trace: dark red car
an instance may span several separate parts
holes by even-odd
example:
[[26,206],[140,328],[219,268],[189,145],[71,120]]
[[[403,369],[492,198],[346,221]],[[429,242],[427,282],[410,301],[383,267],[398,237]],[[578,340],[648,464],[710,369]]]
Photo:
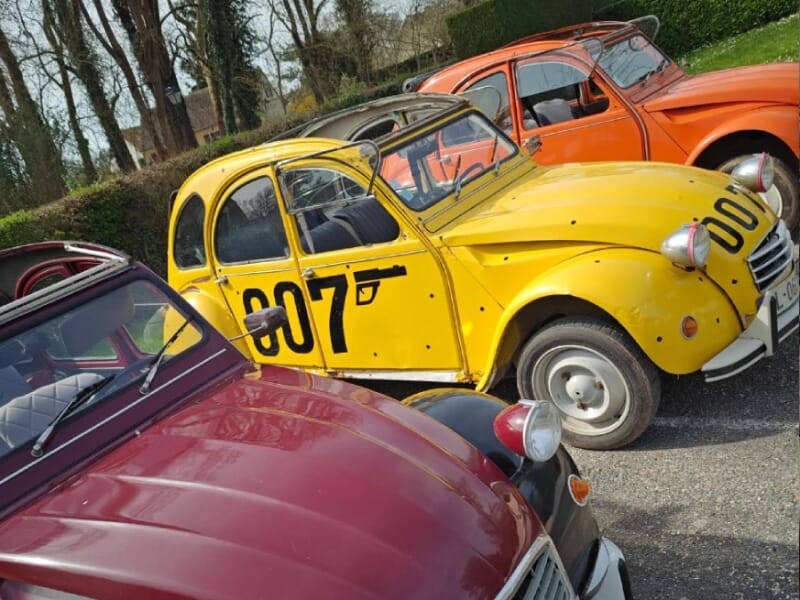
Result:
[[[615,544],[600,536],[588,504],[588,486],[559,442],[560,422],[546,404],[522,403],[509,407],[489,396],[455,389],[424,392],[404,404],[350,384],[279,367],[256,368],[174,291],[144,266],[100,245],[50,243],[0,251],[0,598],[348,598],[631,598],[624,558]],[[281,324],[282,310],[267,308],[246,318],[252,335],[268,335]]]

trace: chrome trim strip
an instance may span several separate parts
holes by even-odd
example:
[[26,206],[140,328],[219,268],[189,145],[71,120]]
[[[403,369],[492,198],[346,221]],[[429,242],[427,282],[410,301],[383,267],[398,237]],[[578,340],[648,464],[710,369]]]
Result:
[[451,383],[464,382],[459,376],[460,371],[431,371],[415,370],[393,371],[389,370],[383,371],[345,371],[329,370],[327,374],[333,377],[356,379],[372,379],[402,381],[413,381],[417,380],[426,381]]
[[90,256],[107,259],[111,261],[126,262],[130,260],[127,256],[110,252],[106,252],[92,249],[80,246],[80,244],[65,242],[64,247],[65,251],[80,253]]
[[22,473],[53,455],[70,446],[75,442],[131,409],[144,401],[157,392],[177,381],[187,376],[229,350],[228,347],[220,350],[181,374],[163,383],[135,401],[113,414],[60,445],[46,452],[39,458],[32,461],[20,469],[0,480],[0,487]]

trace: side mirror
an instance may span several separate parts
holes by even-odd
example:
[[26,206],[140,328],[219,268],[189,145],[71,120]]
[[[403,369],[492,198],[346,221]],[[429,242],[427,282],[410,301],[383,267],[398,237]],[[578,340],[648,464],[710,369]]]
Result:
[[285,309],[281,306],[267,307],[246,315],[243,321],[247,332],[240,335],[229,338],[229,341],[234,341],[242,338],[248,336],[260,337],[271,333],[275,331],[287,322],[287,315]]

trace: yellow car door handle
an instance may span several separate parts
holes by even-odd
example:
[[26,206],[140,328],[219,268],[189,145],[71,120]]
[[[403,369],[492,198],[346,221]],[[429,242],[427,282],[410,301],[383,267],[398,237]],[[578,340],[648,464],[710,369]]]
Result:
[[315,277],[315,273],[313,269],[311,268],[305,268],[302,273],[302,277],[307,280]]

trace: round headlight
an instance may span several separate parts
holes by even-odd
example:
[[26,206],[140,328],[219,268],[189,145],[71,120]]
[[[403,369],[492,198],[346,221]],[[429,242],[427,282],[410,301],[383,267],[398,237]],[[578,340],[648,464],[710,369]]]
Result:
[[662,255],[672,262],[687,267],[705,268],[710,250],[710,236],[706,226],[695,222],[688,225],[684,225],[670,235],[662,242],[661,249]]
[[561,419],[558,411],[552,402],[521,400],[517,403],[510,405],[498,414],[494,420],[494,431],[496,436],[505,446],[518,455],[525,456],[535,461],[547,461],[554,455],[558,448],[561,440]]
[[764,192],[773,186],[774,178],[774,166],[772,158],[766,153],[760,153],[744,160],[735,167],[730,173],[736,181],[754,192]]
[[525,423],[524,434],[524,443],[525,453],[532,461],[547,461],[555,454],[561,441],[562,428],[560,415],[553,402],[519,400],[523,404],[529,404],[531,408]]

